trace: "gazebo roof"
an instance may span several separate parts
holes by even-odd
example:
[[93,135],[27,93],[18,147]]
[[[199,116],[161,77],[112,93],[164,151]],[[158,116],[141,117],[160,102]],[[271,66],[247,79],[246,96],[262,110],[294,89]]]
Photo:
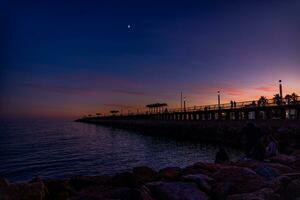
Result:
[[153,103],[155,104],[150,104],[146,105],[146,107],[151,108],[163,107],[168,106],[166,103]]

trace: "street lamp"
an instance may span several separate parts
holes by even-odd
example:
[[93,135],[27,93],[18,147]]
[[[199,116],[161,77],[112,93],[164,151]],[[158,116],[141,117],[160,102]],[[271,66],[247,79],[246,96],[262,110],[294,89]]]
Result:
[[218,108],[221,109],[220,104],[220,91],[218,91]]
[[279,80],[279,92],[281,100],[282,100],[283,97],[282,92],[282,82],[283,81]]

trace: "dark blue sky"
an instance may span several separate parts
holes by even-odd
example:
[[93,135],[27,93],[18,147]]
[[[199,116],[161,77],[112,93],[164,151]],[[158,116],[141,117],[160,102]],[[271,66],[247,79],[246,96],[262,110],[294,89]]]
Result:
[[[4,115],[28,117],[37,116],[63,116],[74,117],[81,114],[92,113],[114,109],[135,109],[149,102],[164,101],[173,106],[178,106],[178,99],[181,89],[187,97],[189,105],[208,103],[214,103],[216,90],[222,90],[222,101],[251,99],[263,95],[269,96],[276,92],[277,79],[283,79],[287,93],[293,91],[300,93],[300,1],[215,1],[211,0],[189,1],[139,1],[25,1],[12,1],[2,3],[1,25],[3,30],[1,34],[2,47],[1,76],[1,110]],[[131,28],[126,27],[130,24]]]

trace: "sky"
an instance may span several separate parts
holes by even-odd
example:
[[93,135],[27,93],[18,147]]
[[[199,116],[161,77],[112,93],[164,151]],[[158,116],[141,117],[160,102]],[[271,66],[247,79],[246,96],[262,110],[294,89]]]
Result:
[[46,117],[75,119],[85,114],[104,113],[116,108],[125,112],[144,108],[147,103],[166,102],[171,108],[180,106],[180,91],[187,98],[187,106],[217,103],[217,90],[221,92],[221,102],[253,100],[263,96],[271,97],[278,92],[278,79],[283,80],[283,94],[295,92],[300,94],[300,1],[294,0],[246,0],[240,1],[236,0],[158,1],[153,0],[121,1],[110,0],[104,1],[32,1],[3,1],[0,5],[0,44],[0,117],[40,118]]

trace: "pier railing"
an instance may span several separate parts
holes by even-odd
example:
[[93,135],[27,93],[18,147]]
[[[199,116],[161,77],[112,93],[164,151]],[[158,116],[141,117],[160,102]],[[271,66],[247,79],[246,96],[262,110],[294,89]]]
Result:
[[[123,116],[144,115],[151,115],[155,114],[172,113],[196,112],[203,111],[212,111],[225,110],[234,109],[253,108],[274,107],[278,106],[276,107],[291,105],[300,105],[300,98],[299,96],[292,100],[290,98],[289,100],[284,98],[280,99],[265,99],[265,101],[255,100],[251,101],[233,102],[226,103],[220,104],[221,105],[216,104],[197,106],[192,106],[184,108],[173,108],[156,111],[151,112],[145,108],[146,109],[139,109],[139,111],[135,112],[122,113],[118,114],[113,114],[116,116]],[[95,116],[90,115],[87,117],[102,117],[113,116],[108,114],[107,115]]]

